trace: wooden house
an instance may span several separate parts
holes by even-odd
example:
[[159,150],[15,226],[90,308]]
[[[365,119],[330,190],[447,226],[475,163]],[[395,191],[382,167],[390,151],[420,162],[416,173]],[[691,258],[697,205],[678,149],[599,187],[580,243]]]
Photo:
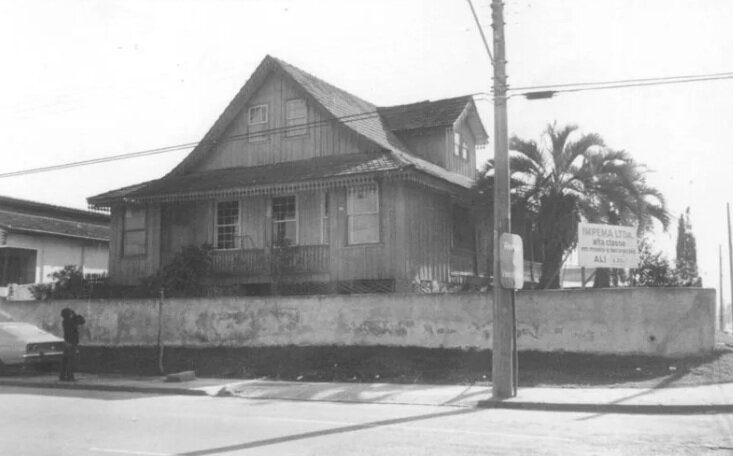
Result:
[[488,138],[471,96],[388,107],[376,106],[283,61],[267,56],[193,151],[163,178],[89,197],[90,205],[112,209],[109,279],[117,284],[133,284],[168,263],[183,246],[210,243],[214,248],[211,280],[218,283],[260,286],[278,281],[291,284],[321,284],[341,290],[373,290],[406,291],[418,287],[436,289],[453,281],[485,272],[486,233],[478,232],[467,202],[476,171],[476,147],[485,143]]

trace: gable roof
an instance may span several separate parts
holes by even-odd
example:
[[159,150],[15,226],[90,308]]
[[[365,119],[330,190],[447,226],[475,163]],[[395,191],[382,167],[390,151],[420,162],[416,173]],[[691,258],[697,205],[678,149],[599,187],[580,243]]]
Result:
[[379,113],[389,129],[393,131],[398,131],[427,128],[452,125],[465,109],[468,104],[473,102],[473,96],[461,96],[452,98],[433,101],[428,100],[415,103],[379,108]]
[[[277,58],[267,55],[249,79],[235,96],[203,138],[189,155],[161,180],[170,179],[189,174],[216,145],[231,123],[240,113],[249,99],[273,71],[283,75],[293,83],[332,120],[337,121],[360,137],[375,145],[378,150],[391,153],[394,159],[404,167],[409,167],[467,189],[473,184],[471,179],[445,169],[412,154],[394,132],[390,123],[400,127],[417,123],[437,125],[451,118],[453,123],[473,100],[471,96],[408,105],[380,108],[311,74]],[[143,183],[88,198],[90,203],[99,204],[103,201],[130,197],[152,183]]]
[[100,241],[109,241],[109,223],[110,219],[109,215],[31,201],[5,197],[0,196],[0,227],[3,231],[43,234],[86,239]]

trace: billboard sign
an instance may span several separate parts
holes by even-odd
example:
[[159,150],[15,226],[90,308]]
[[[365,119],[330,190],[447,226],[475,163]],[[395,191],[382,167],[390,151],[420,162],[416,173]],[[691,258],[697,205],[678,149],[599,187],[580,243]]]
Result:
[[632,269],[637,268],[639,263],[639,253],[637,235],[637,231],[635,227],[595,224],[580,222],[578,226],[578,264],[583,267]]

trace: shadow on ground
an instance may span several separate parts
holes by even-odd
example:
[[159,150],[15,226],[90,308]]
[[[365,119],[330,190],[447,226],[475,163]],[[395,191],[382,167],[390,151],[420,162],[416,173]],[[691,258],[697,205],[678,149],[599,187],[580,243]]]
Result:
[[[272,347],[166,348],[163,356],[165,372],[195,370],[199,377],[216,377],[238,379],[263,378],[294,381],[423,384],[488,384],[491,378],[491,351],[485,350],[429,349],[413,347],[344,346]],[[733,348],[722,346],[710,356],[671,360],[666,358],[645,356],[616,356],[561,353],[519,352],[519,386],[598,386],[653,387],[661,382],[669,387],[733,382]],[[159,375],[157,349],[153,347],[82,347],[80,371],[94,373],[119,373],[131,375]]]

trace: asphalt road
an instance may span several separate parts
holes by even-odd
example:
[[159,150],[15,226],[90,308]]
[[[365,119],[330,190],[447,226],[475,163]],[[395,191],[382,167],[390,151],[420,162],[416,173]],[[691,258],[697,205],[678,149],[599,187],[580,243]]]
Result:
[[97,456],[114,455],[160,456],[169,455],[425,455],[630,455],[724,455],[733,454],[733,415],[693,415],[685,416],[615,415],[499,410],[428,406],[251,400],[229,397],[223,398],[144,395],[140,394],[0,387],[0,455],[22,456],[89,455]]

